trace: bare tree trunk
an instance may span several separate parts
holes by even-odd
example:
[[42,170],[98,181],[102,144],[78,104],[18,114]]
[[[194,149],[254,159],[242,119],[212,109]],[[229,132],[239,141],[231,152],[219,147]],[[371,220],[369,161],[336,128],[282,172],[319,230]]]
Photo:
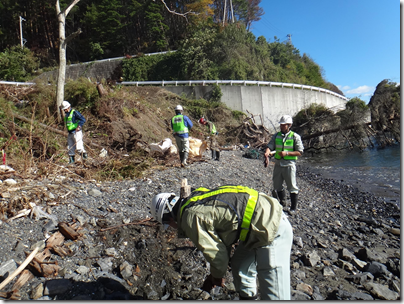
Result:
[[[81,0],[74,0],[63,10],[61,10],[59,0],[56,0],[56,9],[59,27],[59,69],[58,73],[56,101],[57,101],[57,107],[59,110],[64,98],[64,91],[66,68],[66,52],[67,42],[77,35],[81,33],[81,29],[71,35],[66,39],[65,34],[65,24],[66,18],[71,9]],[[61,120],[61,115],[60,111],[57,111],[58,115],[58,122],[62,121]]]

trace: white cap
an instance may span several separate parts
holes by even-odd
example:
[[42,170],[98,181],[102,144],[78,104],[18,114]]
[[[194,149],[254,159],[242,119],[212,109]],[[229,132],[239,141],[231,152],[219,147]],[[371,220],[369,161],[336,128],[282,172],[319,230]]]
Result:
[[176,110],[183,111],[183,107],[181,105],[177,105],[175,109]]
[[293,121],[291,116],[289,115],[283,115],[280,120],[279,123],[280,124],[293,124]]
[[71,104],[67,101],[63,101],[62,104],[62,110],[65,110],[69,108],[70,106],[71,108]]

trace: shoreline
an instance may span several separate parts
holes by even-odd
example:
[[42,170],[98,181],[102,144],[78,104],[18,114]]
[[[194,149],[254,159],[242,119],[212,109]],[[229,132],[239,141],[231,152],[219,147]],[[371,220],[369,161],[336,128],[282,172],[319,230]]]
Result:
[[[190,187],[201,187],[214,188],[220,185],[239,184],[270,194],[272,190],[272,179],[273,163],[266,169],[260,159],[249,159],[242,157],[243,151],[233,151],[222,151],[220,162],[211,160],[207,152],[202,159],[190,160],[190,165],[184,169],[177,165],[161,170],[159,166],[140,179],[108,182],[82,181],[69,179],[62,182],[50,179],[26,181],[17,179],[18,187],[26,187],[25,196],[34,200],[43,196],[42,204],[46,212],[56,217],[58,222],[75,223],[80,229],[81,237],[75,241],[67,241],[65,246],[74,253],[70,256],[62,257],[54,253],[50,257],[61,268],[56,276],[46,278],[36,275],[20,289],[21,300],[37,299],[42,300],[115,300],[119,299],[138,300],[205,300],[209,299],[226,300],[237,300],[230,268],[226,275],[226,286],[209,292],[201,292],[201,285],[209,271],[209,266],[199,251],[186,239],[177,239],[175,230],[170,228],[165,230],[150,218],[149,204],[152,197],[159,192],[179,192],[182,178],[187,178]],[[400,235],[395,234],[400,228],[400,212],[398,208],[369,193],[364,193],[352,186],[328,179],[310,171],[297,168],[298,185],[300,189],[297,215],[288,216],[294,232],[291,256],[291,286],[292,300],[350,300],[397,299],[399,295]],[[3,241],[0,247],[0,266],[19,263],[26,258],[25,252],[40,244],[44,249],[46,233],[50,235],[56,230],[48,219],[25,216],[7,223],[0,222]],[[376,262],[383,264],[386,276],[366,275],[368,265]],[[49,290],[55,283],[59,290],[46,294],[43,290]],[[10,204],[16,192],[10,192],[10,198],[2,199]],[[388,289],[378,294],[373,291],[375,287]],[[8,187],[2,184],[3,194]],[[11,283],[4,291],[11,288]]]

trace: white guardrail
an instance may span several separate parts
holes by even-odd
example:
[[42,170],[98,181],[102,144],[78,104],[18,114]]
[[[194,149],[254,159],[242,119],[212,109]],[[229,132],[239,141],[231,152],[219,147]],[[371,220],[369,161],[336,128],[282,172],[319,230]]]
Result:
[[144,85],[160,85],[158,86],[173,85],[177,86],[180,85],[203,85],[203,86],[211,84],[222,85],[248,85],[267,86],[272,87],[272,86],[285,88],[286,87],[295,89],[304,89],[312,91],[317,91],[332,95],[347,101],[349,100],[348,98],[332,91],[322,88],[311,86],[298,84],[286,83],[263,81],[235,80],[184,80],[180,81],[127,81],[119,82],[116,84],[129,85],[137,85],[135,86]]

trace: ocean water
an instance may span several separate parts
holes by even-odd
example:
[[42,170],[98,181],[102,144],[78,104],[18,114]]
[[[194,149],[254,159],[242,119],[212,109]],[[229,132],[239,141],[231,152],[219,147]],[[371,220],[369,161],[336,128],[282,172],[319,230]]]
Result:
[[299,164],[309,167],[313,172],[317,173],[326,178],[330,178],[340,182],[354,186],[364,192],[369,192],[383,198],[387,202],[395,203],[400,206],[401,173],[400,166],[400,145],[394,145],[382,149],[374,148],[367,149],[362,152],[358,151],[345,151],[331,152],[312,155],[310,153],[306,153],[298,160]]

